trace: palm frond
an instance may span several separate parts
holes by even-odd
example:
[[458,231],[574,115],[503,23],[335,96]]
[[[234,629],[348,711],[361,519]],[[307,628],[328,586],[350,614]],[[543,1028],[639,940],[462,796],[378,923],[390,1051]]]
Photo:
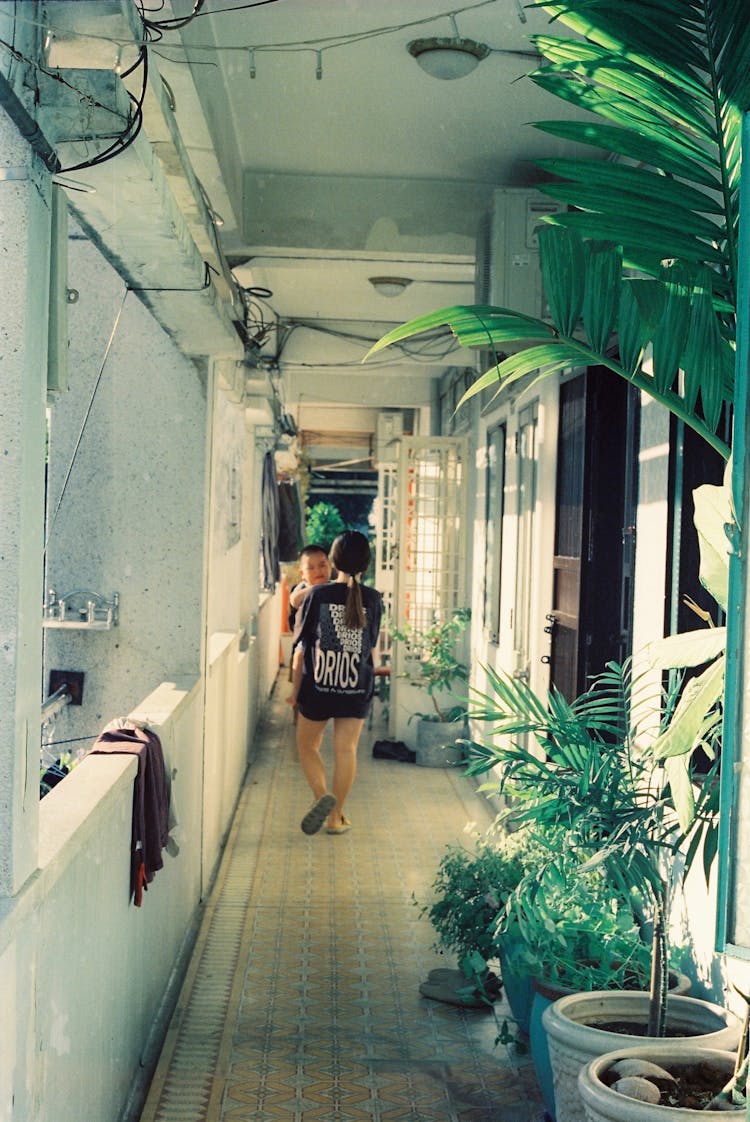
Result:
[[[663,404],[726,457],[729,451],[717,434],[725,404],[732,401],[742,114],[750,108],[750,7],[745,0],[571,0],[543,0],[537,6],[568,27],[581,38],[549,34],[532,37],[545,63],[529,77],[560,100],[589,111],[590,120],[537,122],[536,127],[559,138],[591,146],[591,158],[540,161],[543,171],[554,178],[539,187],[571,208],[547,217],[553,232],[540,236],[540,257],[552,323],[514,314],[510,309],[453,308],[396,329],[377,344],[371,353],[413,334],[448,323],[461,345],[506,351],[522,347],[479,378],[460,403],[494,384],[499,390],[532,373],[544,378],[570,365],[605,365]],[[654,354],[653,373],[642,366],[650,343]],[[619,341],[619,358],[612,355],[612,339]],[[601,159],[603,149],[615,160]]]

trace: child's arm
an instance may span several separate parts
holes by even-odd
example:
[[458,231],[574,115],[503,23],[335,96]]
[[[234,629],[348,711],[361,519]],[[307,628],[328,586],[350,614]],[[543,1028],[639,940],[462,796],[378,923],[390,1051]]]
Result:
[[289,601],[291,607],[295,610],[299,608],[305,598],[313,589],[314,585],[306,584],[308,585],[298,585],[291,591]]

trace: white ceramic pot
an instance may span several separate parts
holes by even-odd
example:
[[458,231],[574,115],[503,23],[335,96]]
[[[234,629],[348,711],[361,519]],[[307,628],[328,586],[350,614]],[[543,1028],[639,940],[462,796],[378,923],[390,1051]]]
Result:
[[[554,1084],[547,1035],[543,1025],[544,1012],[555,1000],[576,992],[536,978],[533,983],[534,991],[530,1012],[528,1034],[530,1038],[530,1050],[540,1088],[548,1117],[555,1122],[555,1103]],[[670,970],[669,975],[669,993],[676,995],[687,995],[693,985],[687,976]]]
[[[647,1047],[618,1049],[598,1057],[582,1067],[578,1076],[578,1091],[587,1122],[708,1122],[742,1117],[743,1112],[697,1110],[643,1102],[614,1091],[602,1081],[602,1074],[617,1060],[628,1057],[649,1060],[676,1075],[678,1065],[692,1061],[696,1057],[687,1040],[677,1044],[668,1040],[651,1041]],[[716,1085],[724,1085],[732,1075],[735,1059],[734,1053],[715,1049],[699,1049],[701,1061],[717,1069],[719,1076]]]
[[[590,993],[579,993],[560,998],[543,1011],[543,1024],[546,1032],[553,1077],[556,1122],[580,1122],[582,1110],[577,1081],[581,1068],[595,1058],[613,1050],[637,1046],[646,1040],[655,1045],[663,1042],[648,1037],[613,1032],[597,1027],[597,1023],[620,1020],[647,1025],[649,1000],[648,994],[636,991],[595,991]],[[673,1036],[687,1037],[691,1048],[729,1050],[736,1048],[740,1033],[740,1022],[730,1011],[711,1003],[685,996],[669,996],[667,1006],[667,1033]]]

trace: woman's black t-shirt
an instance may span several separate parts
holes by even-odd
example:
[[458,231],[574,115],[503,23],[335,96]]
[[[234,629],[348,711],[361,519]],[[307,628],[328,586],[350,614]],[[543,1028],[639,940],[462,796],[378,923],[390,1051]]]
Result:
[[382,611],[382,600],[379,591],[361,585],[362,600],[366,618],[364,628],[360,630],[347,628],[343,620],[348,585],[342,582],[333,582],[315,587],[306,597],[299,610],[294,642],[304,649],[304,669],[298,700],[299,711],[309,720],[324,720],[330,717],[366,717],[374,691],[374,667],[372,655],[379,633]]

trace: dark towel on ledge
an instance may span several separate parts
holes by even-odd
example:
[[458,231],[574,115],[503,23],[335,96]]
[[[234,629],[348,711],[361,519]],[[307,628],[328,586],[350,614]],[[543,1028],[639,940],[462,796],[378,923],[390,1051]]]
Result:
[[167,842],[169,831],[169,790],[160,738],[151,731],[138,728],[123,727],[103,732],[94,744],[90,754],[132,754],[138,758],[138,770],[134,785],[131,842],[131,872],[130,885],[131,895],[136,906],[141,906],[143,892],[158,870],[163,867],[162,850]]

